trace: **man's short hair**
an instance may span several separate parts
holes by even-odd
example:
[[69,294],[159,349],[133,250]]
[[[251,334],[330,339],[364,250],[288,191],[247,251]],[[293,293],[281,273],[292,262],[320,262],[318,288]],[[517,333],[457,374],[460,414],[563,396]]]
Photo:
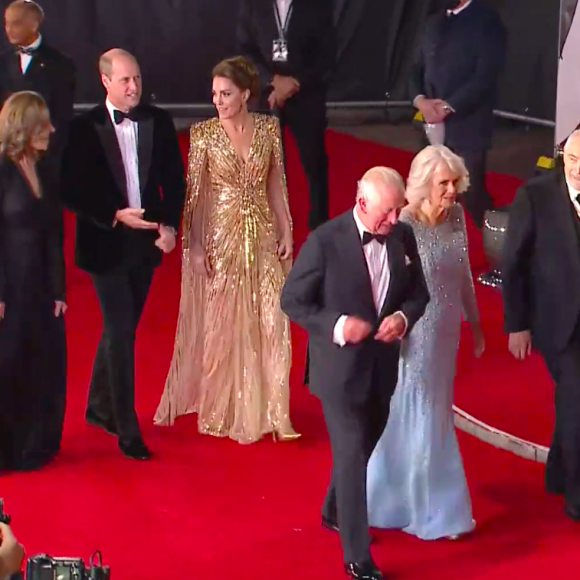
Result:
[[31,14],[37,18],[39,22],[42,22],[44,18],[44,11],[38,3],[33,0],[15,0],[9,4],[8,8],[20,8],[26,11]]

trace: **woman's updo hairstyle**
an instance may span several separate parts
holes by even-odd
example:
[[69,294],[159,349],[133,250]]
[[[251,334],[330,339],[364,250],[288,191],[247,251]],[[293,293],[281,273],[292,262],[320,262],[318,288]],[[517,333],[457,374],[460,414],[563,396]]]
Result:
[[217,64],[213,69],[212,74],[212,79],[216,77],[226,78],[233,82],[241,91],[249,90],[250,94],[250,98],[258,97],[260,90],[260,81],[258,71],[252,62],[243,56],[234,56],[226,59]]

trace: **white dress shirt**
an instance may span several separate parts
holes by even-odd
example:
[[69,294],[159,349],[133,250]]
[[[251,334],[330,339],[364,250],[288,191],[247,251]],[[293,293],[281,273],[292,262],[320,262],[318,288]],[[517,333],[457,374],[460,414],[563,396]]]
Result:
[[292,4],[292,0],[276,0],[276,3],[281,21],[283,27],[287,22],[288,14],[290,10]]
[[[386,299],[390,281],[390,277],[389,260],[387,248],[387,244],[381,244],[377,240],[373,240],[363,246],[363,250],[368,268],[375,307],[378,315]],[[342,315],[337,321],[334,328],[333,339],[335,343],[342,347],[346,344],[344,337],[344,324],[349,315]],[[356,207],[353,211],[354,219],[361,238],[361,244],[364,233],[369,231],[361,222]],[[403,317],[407,324],[407,319],[403,313],[399,312]]]
[[452,15],[456,15],[458,14],[464,10],[471,4],[472,0],[470,0],[467,2],[462,6],[458,8],[452,10],[448,10],[447,13],[449,15],[454,14]]
[[575,189],[569,184],[567,180],[566,181],[569,195],[577,214],[580,218],[580,205],[577,200],[578,195],[580,195],[580,191]]
[[138,147],[138,123],[125,118],[120,124],[116,124],[114,118],[115,107],[107,99],[106,106],[108,110],[114,127],[122,158],[125,171],[127,196],[129,207],[134,208],[141,208],[141,202],[139,172]]
[[[20,60],[20,64],[22,73],[25,74],[30,64],[33,57],[29,54],[19,53]],[[42,37],[40,34],[36,41],[30,45],[22,48],[33,50],[37,50],[40,46],[42,42]]]

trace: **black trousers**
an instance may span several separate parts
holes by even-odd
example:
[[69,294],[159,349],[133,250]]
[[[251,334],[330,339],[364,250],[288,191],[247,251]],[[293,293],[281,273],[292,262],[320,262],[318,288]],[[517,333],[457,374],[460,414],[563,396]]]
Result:
[[279,115],[282,127],[289,126],[296,143],[301,163],[308,182],[310,206],[309,215],[309,226],[311,231],[329,219],[328,197],[328,163],[325,145],[325,134],[327,125],[325,95],[323,91],[304,95],[299,93],[287,101]]
[[487,164],[487,151],[481,151],[475,152],[462,150],[461,148],[454,148],[455,153],[463,158],[467,169],[469,173],[470,183],[470,187],[464,194],[464,204],[466,210],[473,220],[476,226],[480,229],[483,227],[485,212],[494,208],[493,200],[486,187],[485,177]]
[[103,322],[103,329],[94,360],[88,398],[87,409],[103,421],[114,425],[121,441],[128,444],[140,438],[141,435],[134,404],[134,352],[136,332],[152,279],[154,267],[148,263],[134,266],[124,271],[101,275],[93,275],[92,279],[100,306]]
[[567,348],[562,353],[544,356],[545,361],[555,383],[555,423],[553,435],[546,466],[546,489],[552,493],[563,494],[567,503],[576,509],[580,509],[580,328],[577,328]]
[[346,562],[366,563],[371,562],[366,493],[366,483],[367,465],[371,455],[386,426],[389,414],[390,401],[396,385],[397,368],[395,363],[391,384],[378,380],[376,372],[370,395],[364,404],[357,405],[330,398],[322,398],[322,408],[329,436],[332,456],[332,469],[330,483],[322,508],[322,517],[338,523],[344,560]]

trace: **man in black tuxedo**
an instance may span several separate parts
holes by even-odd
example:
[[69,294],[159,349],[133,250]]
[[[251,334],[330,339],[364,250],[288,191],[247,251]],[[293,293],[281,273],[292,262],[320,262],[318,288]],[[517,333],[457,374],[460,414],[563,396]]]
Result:
[[509,335],[509,350],[517,358],[523,361],[531,352],[532,346],[539,350],[555,383],[555,427],[546,467],[546,485],[549,492],[563,494],[565,501],[565,513],[574,520],[580,521],[580,231],[580,131],[575,131],[567,140],[564,150],[564,171],[557,169],[528,181],[517,193],[509,212],[509,223],[506,235],[502,268],[502,292],[504,304],[504,329]]
[[355,208],[328,222],[311,233],[301,250],[284,286],[281,299],[282,308],[289,318],[308,331],[309,339],[307,369],[308,383],[313,393],[320,398],[330,441],[333,464],[330,484],[322,510],[322,525],[340,532],[346,571],[352,578],[374,580],[383,578],[370,556],[366,495],[366,471],[368,460],[386,425],[391,397],[396,386],[398,373],[399,341],[423,314],[430,299],[411,226],[396,221],[404,202],[404,183],[395,170],[378,167],[368,171],[359,184]]
[[175,246],[185,192],[184,170],[172,117],[161,109],[140,104],[142,89],[140,69],[134,57],[123,50],[114,49],[102,55],[99,65],[102,80],[107,92],[106,103],[73,120],[63,166],[63,196],[65,204],[77,214],[76,237],[76,264],[91,275],[100,305],[104,327],[94,362],[86,413],[86,420],[118,436],[120,449],[126,456],[146,460],[151,455],[142,439],[134,406],[134,347],[136,331],[155,268],[161,261],[162,252],[171,252]]
[[75,86],[75,69],[73,61],[46,43],[40,33],[40,29],[44,16],[42,8],[33,0],[16,0],[9,5],[5,12],[5,32],[12,47],[0,54],[0,99],[2,103],[14,92],[29,90],[39,93],[45,100],[49,109],[55,132],[51,139],[47,160],[55,171],[60,172],[60,160],[66,141],[69,124],[73,114]]
[[325,144],[326,118],[326,91],[327,79],[335,61],[335,42],[331,0],[242,0],[237,33],[240,52],[256,65],[265,89],[264,94],[268,107],[278,112],[282,126],[288,125],[295,139],[302,165],[309,184],[310,202],[309,223],[311,230],[328,220],[328,174]]
[[410,91],[413,103],[421,112],[426,123],[444,123],[444,144],[463,157],[470,175],[470,188],[465,194],[465,206],[477,227],[482,228],[485,211],[493,209],[493,201],[486,188],[485,181],[487,151],[491,146],[495,104],[499,79],[504,60],[506,47],[505,31],[498,14],[482,0],[438,0],[444,10],[438,12],[429,18],[426,24],[425,34],[412,69],[410,80]]

